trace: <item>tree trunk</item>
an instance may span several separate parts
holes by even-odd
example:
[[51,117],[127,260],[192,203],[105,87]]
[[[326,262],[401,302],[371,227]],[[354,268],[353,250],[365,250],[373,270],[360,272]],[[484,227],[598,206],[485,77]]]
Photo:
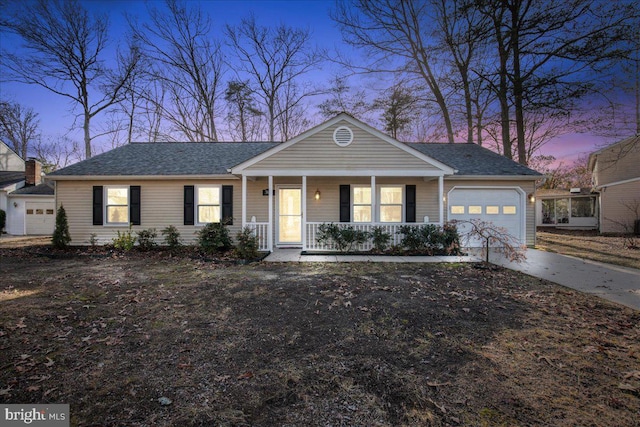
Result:
[[85,159],[88,159],[92,157],[91,147],[90,124],[90,113],[85,110],[84,116],[83,129],[84,133],[85,153]]
[[528,161],[527,155],[524,124],[523,101],[523,88],[520,61],[519,36],[520,0],[514,0],[511,8],[511,41],[513,61],[513,75],[512,79],[514,100],[518,157],[519,164],[527,165]]

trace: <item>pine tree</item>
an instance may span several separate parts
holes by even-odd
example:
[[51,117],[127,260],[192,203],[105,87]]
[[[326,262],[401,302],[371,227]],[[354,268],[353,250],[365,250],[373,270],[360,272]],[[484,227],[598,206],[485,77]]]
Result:
[[56,216],[56,223],[55,228],[52,239],[52,243],[54,247],[59,249],[63,249],[67,247],[71,241],[66,213],[65,208],[61,205],[58,210]]

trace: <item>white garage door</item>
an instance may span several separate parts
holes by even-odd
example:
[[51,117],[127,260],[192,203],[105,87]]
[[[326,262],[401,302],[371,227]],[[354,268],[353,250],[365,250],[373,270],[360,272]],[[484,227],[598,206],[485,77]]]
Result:
[[[522,243],[524,243],[525,217],[523,210],[523,195],[515,189],[463,188],[458,188],[451,191],[448,198],[448,220],[465,220],[478,219],[489,222],[505,229]],[[462,245],[474,247],[481,246],[481,241],[475,240],[463,239]],[[469,225],[462,225],[458,227],[461,235],[469,229]]]
[[26,235],[49,235],[53,234],[55,223],[55,209],[54,202],[26,202]]

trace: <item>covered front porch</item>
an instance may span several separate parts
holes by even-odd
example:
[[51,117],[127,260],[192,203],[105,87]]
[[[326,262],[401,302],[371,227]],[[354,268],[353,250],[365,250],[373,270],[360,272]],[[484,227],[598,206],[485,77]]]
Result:
[[[272,252],[276,249],[293,248],[301,252],[319,252],[336,250],[318,241],[319,228],[322,224],[334,223],[341,227],[350,226],[357,230],[370,231],[379,226],[391,235],[390,245],[398,245],[402,238],[399,229],[403,226],[420,226],[426,224],[443,224],[445,216],[443,172],[439,171],[425,171],[422,176],[406,176],[396,171],[395,176],[389,172],[365,176],[358,174],[337,177],[324,175],[271,175],[249,174],[242,175],[241,212],[242,227],[250,227],[258,238],[260,250]],[[364,252],[373,248],[370,241],[352,249]]]

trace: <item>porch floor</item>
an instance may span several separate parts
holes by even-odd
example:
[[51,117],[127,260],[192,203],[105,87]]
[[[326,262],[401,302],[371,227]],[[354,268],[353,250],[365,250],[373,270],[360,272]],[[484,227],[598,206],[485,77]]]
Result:
[[301,249],[276,249],[263,260],[269,262],[385,262],[408,263],[430,263],[453,262],[477,262],[482,260],[479,256],[475,255],[467,256],[394,256],[372,255],[337,255],[333,254],[323,255],[301,255]]

